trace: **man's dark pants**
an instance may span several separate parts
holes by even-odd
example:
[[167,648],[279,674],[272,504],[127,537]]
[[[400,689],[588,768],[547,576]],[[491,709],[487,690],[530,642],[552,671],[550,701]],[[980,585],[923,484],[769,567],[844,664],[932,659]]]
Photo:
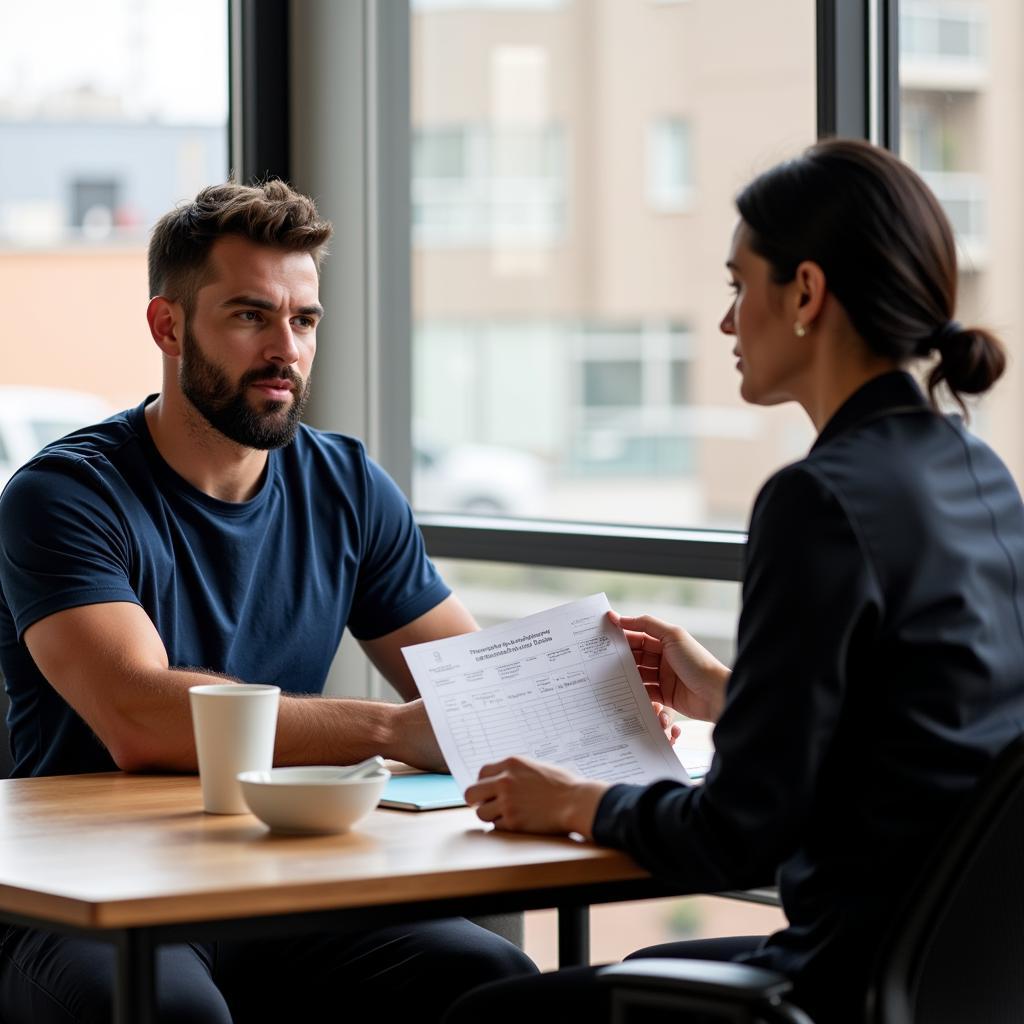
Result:
[[[193,943],[158,947],[157,987],[160,1024],[264,1024],[372,1021],[377,1024],[437,1021],[456,998],[479,984],[537,971],[531,961],[512,943],[461,918],[387,928],[342,938],[327,934],[235,942]],[[0,1019],[5,1024],[110,1024],[115,958],[113,946],[103,941],[10,927],[4,930],[0,953]]]

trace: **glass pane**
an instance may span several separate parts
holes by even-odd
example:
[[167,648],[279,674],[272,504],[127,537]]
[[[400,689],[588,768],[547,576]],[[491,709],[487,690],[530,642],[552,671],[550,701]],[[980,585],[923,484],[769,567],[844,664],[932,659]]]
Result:
[[957,236],[959,263],[957,319],[992,328],[1009,347],[1010,369],[989,395],[971,403],[971,425],[1004,458],[1019,485],[1024,485],[1024,405],[1020,375],[1013,371],[1024,348],[1020,325],[1019,281],[1024,269],[1024,248],[1017,225],[1023,212],[1019,182],[1024,169],[1024,154],[1020,153],[1016,103],[1022,79],[1016,52],[1010,42],[1024,37],[1024,7],[1015,0],[908,0],[901,9],[901,155],[923,175],[942,203]]
[[618,361],[588,362],[584,367],[584,405],[589,406],[640,406],[642,398],[642,365],[637,361]]
[[[815,3],[811,0],[661,3],[618,0],[513,3],[416,0],[412,6],[414,409],[414,444],[451,462],[475,459],[474,493],[444,481],[436,470],[417,473],[413,500],[420,509],[464,511],[470,504],[559,519],[743,527],[756,488],[775,467],[806,451],[812,432],[796,409],[762,410],[743,406],[728,342],[717,328],[729,300],[723,266],[735,217],[732,197],[753,174],[813,142],[815,130]],[[530,479],[518,501],[509,482],[514,472]]]
[[3,382],[0,388],[1,482],[42,444],[71,429],[138,402],[160,388],[160,360],[145,323],[147,234],[155,219],[205,185],[227,178],[227,2],[222,0],[37,0],[24,4],[5,3],[0,44],[0,194],[0,308],[6,311]]
[[690,149],[690,130],[688,121],[672,118],[663,118],[655,121],[651,126],[648,139],[648,181],[649,201],[654,207],[666,210],[683,208],[689,201],[693,185]]

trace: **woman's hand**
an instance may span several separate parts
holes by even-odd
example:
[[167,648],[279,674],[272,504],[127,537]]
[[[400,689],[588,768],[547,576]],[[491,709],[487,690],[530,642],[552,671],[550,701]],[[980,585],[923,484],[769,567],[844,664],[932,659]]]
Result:
[[475,807],[478,817],[502,830],[560,834],[577,833],[589,839],[598,804],[610,785],[604,782],[585,780],[559,767],[520,757],[512,757],[481,767],[478,781],[465,791],[465,801]]
[[681,725],[676,721],[672,710],[660,702],[652,699],[652,707],[658,719],[659,725],[664,732],[670,744],[674,746],[681,733]]
[[[612,622],[623,629],[644,683],[657,713],[659,704],[667,706],[691,718],[714,722],[720,714],[725,698],[725,689],[730,673],[729,669],[704,648],[684,629],[648,615],[629,617],[610,611],[609,616]],[[665,728],[663,716],[659,711],[659,720]]]

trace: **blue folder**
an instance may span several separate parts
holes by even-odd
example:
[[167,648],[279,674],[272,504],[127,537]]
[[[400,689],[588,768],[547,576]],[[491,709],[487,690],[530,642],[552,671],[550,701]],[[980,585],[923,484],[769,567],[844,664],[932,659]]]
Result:
[[408,774],[393,776],[388,782],[379,803],[380,807],[419,811],[465,806],[461,790],[451,775],[443,774]]

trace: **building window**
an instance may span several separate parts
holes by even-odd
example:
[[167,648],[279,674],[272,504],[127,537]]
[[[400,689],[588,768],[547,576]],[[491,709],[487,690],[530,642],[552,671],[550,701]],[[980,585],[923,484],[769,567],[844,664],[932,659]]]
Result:
[[904,88],[943,88],[956,91],[982,88],[989,78],[988,30],[989,8],[987,3],[943,2],[939,0],[917,0],[900,6],[900,77]]
[[648,187],[648,200],[655,209],[665,211],[679,211],[689,209],[693,200],[693,180],[690,123],[683,119],[670,117],[657,119],[649,127],[647,147]]
[[643,367],[640,360],[594,360],[583,364],[583,405],[587,408],[620,407],[635,407],[641,405],[643,393]]
[[80,229],[85,237],[92,240],[105,238],[111,234],[119,204],[120,192],[119,183],[115,180],[94,180],[77,180],[72,182],[71,211],[70,225]]
[[484,247],[492,245],[553,245],[563,236],[566,219],[566,162],[564,132],[557,125],[518,126],[455,125],[416,130],[413,145],[413,175],[412,190],[414,243],[427,247]]
[[411,0],[410,6],[414,14],[449,10],[472,11],[497,11],[523,12],[551,10],[561,6],[566,0]]
[[929,2],[905,3],[901,10],[901,53],[909,58],[927,58],[960,61],[976,61],[983,59],[985,42],[984,35],[985,12],[977,4]]

